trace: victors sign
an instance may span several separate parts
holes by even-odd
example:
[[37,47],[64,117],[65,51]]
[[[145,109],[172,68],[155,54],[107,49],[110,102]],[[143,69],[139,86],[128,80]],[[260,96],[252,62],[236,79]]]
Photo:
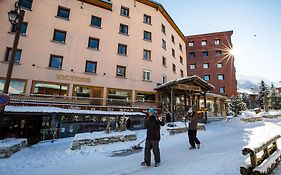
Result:
[[56,74],[56,78],[57,80],[68,81],[83,82],[90,83],[91,81],[91,79],[86,77],[70,76],[71,75],[60,74]]

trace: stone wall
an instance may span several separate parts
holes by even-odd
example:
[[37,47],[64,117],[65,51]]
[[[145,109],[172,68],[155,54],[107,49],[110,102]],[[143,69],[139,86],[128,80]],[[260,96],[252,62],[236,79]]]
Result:
[[[171,128],[167,128],[167,132],[168,131],[170,135],[173,135],[186,132],[188,131],[188,127],[174,127],[176,128],[169,127]],[[205,125],[201,124],[198,124],[197,129],[200,130],[206,130]]]
[[19,151],[27,146],[27,139],[18,139],[10,138],[8,139],[0,140],[0,158],[7,158],[9,157],[15,153]]
[[104,144],[108,144],[118,142],[122,142],[136,140],[137,138],[136,134],[128,134],[112,135],[108,134],[108,136],[106,136],[95,138],[88,138],[74,139],[71,145],[70,149],[74,150],[79,149],[84,145],[87,146],[94,146]]

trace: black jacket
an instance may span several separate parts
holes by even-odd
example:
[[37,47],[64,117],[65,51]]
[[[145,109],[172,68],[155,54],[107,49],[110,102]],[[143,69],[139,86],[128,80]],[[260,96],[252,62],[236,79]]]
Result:
[[153,116],[149,116],[145,118],[145,126],[147,129],[147,138],[145,139],[152,140],[158,140],[159,142],[160,138],[160,125],[163,126],[164,126],[165,123],[162,119],[162,122],[156,119],[156,116],[152,115]]

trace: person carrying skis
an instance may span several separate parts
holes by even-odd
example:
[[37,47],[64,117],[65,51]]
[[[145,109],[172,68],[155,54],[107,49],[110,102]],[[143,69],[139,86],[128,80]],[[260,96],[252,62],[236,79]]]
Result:
[[159,147],[160,137],[160,126],[164,126],[165,122],[164,122],[162,117],[156,117],[155,112],[156,111],[152,108],[149,108],[147,109],[148,115],[149,116],[145,118],[145,125],[147,129],[147,134],[146,139],[144,157],[144,161],[140,164],[143,166],[150,166],[151,162],[151,148],[153,151],[155,163],[155,167],[159,166],[160,162],[160,151]]
[[197,137],[197,129],[198,121],[198,117],[196,117],[195,112],[190,108],[188,111],[188,120],[189,124],[188,131],[189,142],[191,146],[189,149],[192,150],[192,149],[196,149],[195,145],[196,143],[198,150],[200,147],[200,142],[198,138]]

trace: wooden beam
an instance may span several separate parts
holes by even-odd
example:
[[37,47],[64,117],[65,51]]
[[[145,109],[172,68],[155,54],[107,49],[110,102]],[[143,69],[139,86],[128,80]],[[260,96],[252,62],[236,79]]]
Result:
[[77,0],[79,1],[87,3],[101,8],[112,11],[112,4],[101,0]]

